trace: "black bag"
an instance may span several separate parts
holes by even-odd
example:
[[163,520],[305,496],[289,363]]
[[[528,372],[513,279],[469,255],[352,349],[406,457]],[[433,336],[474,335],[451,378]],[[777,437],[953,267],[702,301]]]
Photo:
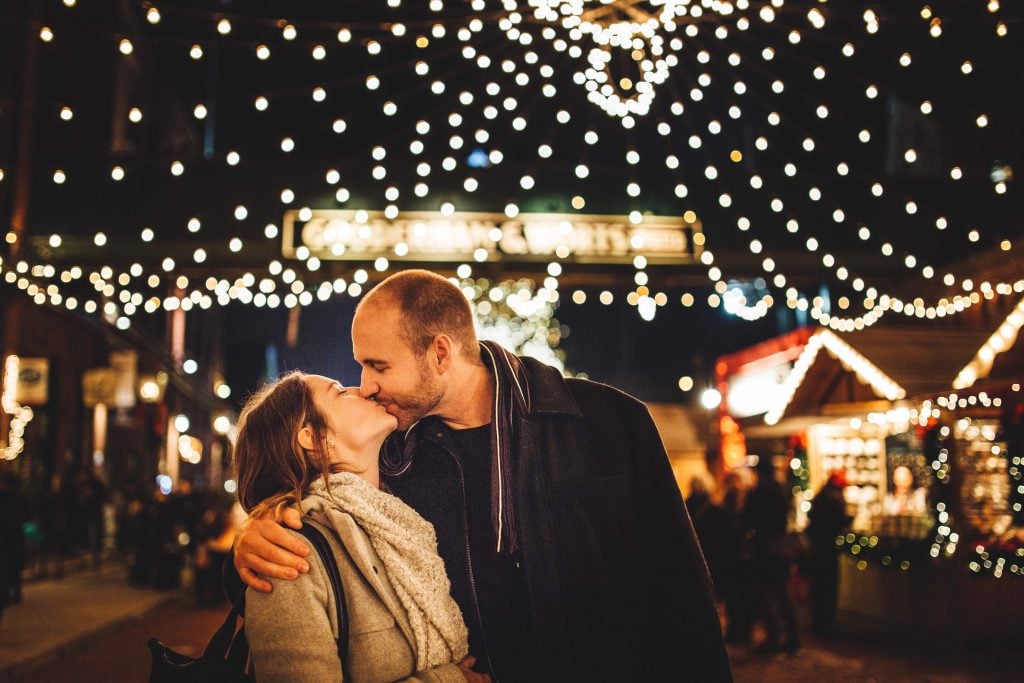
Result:
[[[177,653],[154,637],[149,640],[148,645],[152,659],[149,683],[250,683],[254,680],[246,671],[249,649],[243,626],[236,631],[237,619],[244,614],[244,590],[234,602],[231,610],[208,644],[202,656],[196,659]],[[336,562],[326,539],[321,532],[307,521],[298,531],[308,539],[321,558],[325,567],[334,592],[339,627],[338,652],[344,672],[348,646],[348,628],[347,609],[344,592]]]
[[151,671],[149,679],[151,683],[175,683],[224,681],[230,683],[250,682],[254,680],[246,672],[249,647],[244,631],[244,626],[236,632],[237,619],[244,613],[244,603],[245,591],[235,601],[225,621],[214,634],[200,658],[194,659],[174,651],[154,637],[149,640],[148,645],[151,655]]

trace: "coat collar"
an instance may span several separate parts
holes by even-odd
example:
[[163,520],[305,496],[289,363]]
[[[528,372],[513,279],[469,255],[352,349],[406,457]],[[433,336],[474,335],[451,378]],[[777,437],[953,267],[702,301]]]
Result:
[[535,359],[527,357],[520,357],[530,386],[530,401],[528,415],[547,414],[561,414],[577,417],[583,417],[583,413],[569,391],[564,378],[558,369],[547,365]]

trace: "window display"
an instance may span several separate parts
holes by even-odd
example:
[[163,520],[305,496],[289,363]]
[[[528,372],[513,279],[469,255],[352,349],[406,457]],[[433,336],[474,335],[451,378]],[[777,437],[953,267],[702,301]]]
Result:
[[1000,429],[998,420],[963,417],[954,422],[954,433],[957,468],[960,474],[960,498],[962,521],[968,536],[997,536],[1005,533],[1012,523],[1011,496],[1006,442],[996,440]]
[[885,440],[887,480],[888,484],[875,525],[878,535],[887,537],[921,539],[928,537],[934,525],[928,490],[929,484],[933,479],[921,441],[916,431],[912,429],[904,432],[887,436]]
[[884,453],[882,432],[871,426],[858,430],[830,425],[817,425],[809,430],[812,484],[815,489],[834,471],[844,471],[847,483],[844,494],[850,513],[854,518],[852,525],[853,530],[868,530],[872,528],[872,518],[878,513],[885,476],[883,463]]
[[935,524],[933,504],[930,499],[929,487],[933,477],[919,436],[915,430],[907,426],[904,431],[892,434],[885,433],[893,427],[864,422],[857,428],[833,425],[818,425],[810,428],[812,485],[815,489],[834,471],[843,471],[849,484],[844,490],[844,497],[853,516],[852,530],[886,538],[921,540],[930,536]]

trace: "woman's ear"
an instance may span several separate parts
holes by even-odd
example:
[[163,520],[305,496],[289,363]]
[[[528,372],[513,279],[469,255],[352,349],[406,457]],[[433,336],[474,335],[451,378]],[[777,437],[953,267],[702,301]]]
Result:
[[314,441],[314,437],[312,429],[308,426],[304,426],[297,432],[297,439],[300,446],[308,451],[312,451],[317,450]]

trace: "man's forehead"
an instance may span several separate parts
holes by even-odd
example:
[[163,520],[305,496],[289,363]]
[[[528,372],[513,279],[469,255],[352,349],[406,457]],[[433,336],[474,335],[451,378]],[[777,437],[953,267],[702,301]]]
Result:
[[360,308],[353,320],[352,327],[353,340],[360,339],[368,343],[375,338],[394,336],[399,322],[398,316],[391,311],[377,306]]
[[399,355],[407,348],[399,330],[400,320],[396,310],[378,306],[368,306],[360,309],[354,319],[352,329],[353,350],[357,361],[382,360]]
[[353,322],[353,330],[370,325],[375,326],[382,324],[396,324],[400,316],[400,307],[388,296],[376,296],[363,302],[357,309]]

